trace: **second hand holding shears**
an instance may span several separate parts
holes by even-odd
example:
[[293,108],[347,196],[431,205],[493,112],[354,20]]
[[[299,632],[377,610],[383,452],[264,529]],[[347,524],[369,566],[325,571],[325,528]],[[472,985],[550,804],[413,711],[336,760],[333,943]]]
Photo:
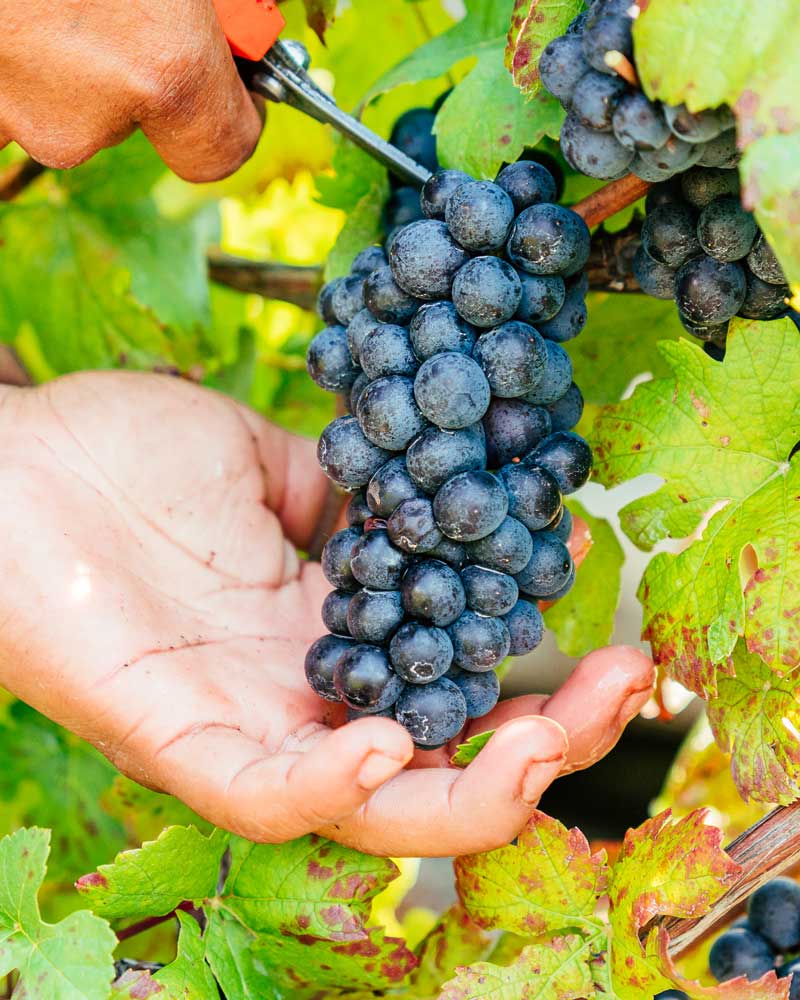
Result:
[[330,125],[381,163],[402,180],[420,186],[431,176],[429,171],[373,132],[356,119],[339,108],[333,99],[314,83],[307,71],[309,60],[305,47],[297,42],[283,42],[278,39],[286,21],[273,0],[214,0],[216,11],[246,83],[251,90],[272,101],[287,104],[322,123]]

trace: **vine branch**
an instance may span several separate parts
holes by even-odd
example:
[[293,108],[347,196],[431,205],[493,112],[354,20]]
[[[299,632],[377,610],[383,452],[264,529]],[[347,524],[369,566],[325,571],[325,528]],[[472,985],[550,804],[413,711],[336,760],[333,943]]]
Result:
[[120,943],[130,939],[174,918],[178,911],[182,911],[191,913],[195,912],[194,908],[190,902],[186,901],[168,913],[143,919],[131,925],[116,932],[117,939]]
[[240,291],[288,302],[309,310],[314,308],[319,291],[323,283],[322,267],[316,266],[299,266],[267,261],[255,261],[227,254],[213,249],[208,256],[210,277],[217,282]]
[[644,181],[632,174],[628,174],[623,177],[606,185],[594,192],[586,198],[572,205],[572,209],[583,218],[589,228],[595,227],[622,209],[633,204],[645,195],[652,185],[648,182]]

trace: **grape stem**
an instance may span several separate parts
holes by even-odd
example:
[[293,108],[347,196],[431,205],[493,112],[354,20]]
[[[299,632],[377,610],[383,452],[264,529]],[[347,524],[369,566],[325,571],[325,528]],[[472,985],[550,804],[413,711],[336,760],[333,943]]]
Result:
[[190,901],[186,901],[167,914],[146,918],[116,932],[118,942],[122,942],[134,937],[174,918],[179,911],[194,913],[195,909]]
[[584,199],[570,207],[583,218],[589,228],[593,228],[621,210],[633,204],[644,196],[652,185],[630,173],[600,188]]
[[43,173],[46,168],[41,164],[29,157],[12,164],[0,173],[0,201],[11,201],[24,191],[29,185]]
[[623,79],[632,86],[639,88],[640,84],[639,78],[633,63],[622,53],[616,50],[611,50],[604,55],[604,62]]
[[294,304],[306,310],[313,310],[323,281],[322,269],[317,266],[299,266],[267,261],[255,261],[226,254],[218,250],[211,250],[208,257],[210,278],[215,281],[241,291],[256,294]]

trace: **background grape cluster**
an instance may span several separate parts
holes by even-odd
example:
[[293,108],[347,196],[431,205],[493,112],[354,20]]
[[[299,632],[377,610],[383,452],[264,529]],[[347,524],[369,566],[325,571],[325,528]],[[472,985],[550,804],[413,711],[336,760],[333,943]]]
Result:
[[584,268],[589,252],[589,231],[580,216],[553,203],[557,189],[551,174],[537,162],[522,161],[502,169],[496,183],[475,181],[459,171],[437,171],[418,195],[424,218],[393,227],[385,247],[371,246],[356,257],[349,275],[324,287],[318,307],[327,325],[310,344],[308,371],[320,387],[339,394],[349,414],[332,421],[319,440],[320,466],[333,481],[353,494],[347,509],[349,526],[335,534],[323,549],[322,568],[335,589],[326,600],[322,615],[329,632],[312,646],[305,661],[308,683],[325,699],[346,702],[350,715],[383,714],[397,718],[422,748],[440,747],[460,732],[468,718],[483,717],[496,703],[500,685],[494,669],[508,656],[529,653],[541,641],[543,625],[537,601],[558,599],[572,586],[575,570],[567,545],[572,523],[562,499],[585,483],[591,471],[591,450],[572,429],[581,417],[583,401],[562,343],[578,334],[586,321]]

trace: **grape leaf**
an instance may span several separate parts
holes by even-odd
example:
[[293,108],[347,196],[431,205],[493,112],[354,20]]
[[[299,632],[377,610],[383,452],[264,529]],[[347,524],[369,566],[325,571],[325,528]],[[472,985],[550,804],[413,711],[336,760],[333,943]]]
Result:
[[176,959],[153,976],[156,983],[166,989],[165,1000],[218,1000],[219,992],[210,970],[204,960],[204,945],[197,922],[190,916],[179,912],[180,933],[178,941],[178,951]]
[[36,896],[45,877],[50,838],[49,831],[33,828],[19,830],[0,842],[0,977],[18,969],[19,981],[14,993],[19,996],[56,997],[60,1000],[106,1000],[114,974],[112,954],[118,941],[107,923],[87,910],[76,911],[58,924],[46,924],[41,917]]
[[[140,844],[147,840],[155,840],[167,826],[194,826],[207,836],[214,830],[213,826],[193,812],[190,808],[172,796],[155,792],[142,786],[122,775],[117,775],[112,785],[103,795],[101,801],[104,811],[124,825],[132,843]],[[108,851],[106,858],[112,853]]]
[[373,898],[398,875],[396,866],[389,859],[373,858],[313,835],[280,845],[257,845],[234,839],[231,849],[231,868],[225,887],[210,915],[209,962],[227,993],[231,982],[258,991],[265,975],[272,981],[272,991],[292,990],[292,996],[323,987],[341,990],[364,988],[379,989],[402,982],[418,963],[403,942],[386,936],[380,928],[366,926]]
[[556,820],[537,810],[515,844],[492,852],[457,858],[455,862],[456,882],[459,896],[468,913],[478,926],[488,929],[500,929],[531,937],[547,933],[558,933],[566,927],[581,927],[593,932],[600,926],[593,915],[598,897],[605,893],[607,870],[605,854],[592,854],[588,842],[578,829],[568,830]]
[[538,62],[542,51],[552,39],[564,33],[572,19],[579,13],[583,6],[582,0],[515,0],[505,54],[505,65],[512,74],[515,84],[528,94],[536,94],[540,89]]
[[624,530],[643,549],[667,537],[686,538],[702,528],[701,535],[677,555],[659,553],[647,566],[640,592],[644,608],[644,634],[651,642],[656,660],[673,677],[701,695],[711,695],[739,636],[775,670],[791,669],[800,659],[798,580],[800,576],[800,462],[788,460],[800,428],[800,341],[793,323],[786,319],[769,323],[733,322],[725,362],[719,365],[686,341],[658,345],[673,375],[640,385],[628,401],[604,409],[595,425],[596,472],[600,481],[610,486],[645,472],[657,474],[666,481],[658,491],[630,504],[620,514]]
[[458,745],[455,754],[449,759],[452,766],[463,768],[468,766],[477,756],[486,745],[494,734],[495,730],[492,730],[473,735],[464,743]]
[[98,870],[79,879],[75,886],[95,911],[109,919],[138,918],[168,914],[186,900],[196,902],[215,895],[222,855],[226,848],[228,835],[217,829],[210,837],[206,837],[193,827],[169,827],[154,841],[146,843],[139,849],[120,853],[112,864],[102,865]]
[[757,656],[746,651],[739,642],[732,657],[732,672],[718,677],[717,693],[709,701],[708,716],[715,738],[723,750],[732,754],[731,766],[733,778],[740,793],[745,798],[768,803],[789,804],[800,798],[800,742],[797,735],[800,728],[800,706],[797,699],[798,671],[779,676]]
[[590,943],[577,935],[552,940],[548,946],[531,945],[524,948],[511,966],[501,967],[488,962],[481,962],[458,971],[456,977],[444,986],[438,1000],[471,1000],[479,997],[483,1000],[579,1000],[593,993],[592,978],[588,962],[591,956]]
[[411,988],[414,998],[439,997],[443,985],[455,968],[477,962],[486,957],[492,947],[492,939],[473,922],[461,905],[455,903],[444,914],[417,949],[419,964],[412,977]]
[[570,501],[572,513],[583,519],[589,527],[592,543],[576,577],[576,581],[571,591],[544,612],[545,625],[554,633],[559,650],[567,656],[580,657],[592,650],[609,644],[614,630],[615,616],[620,594],[622,565],[624,561],[624,553],[611,524],[605,519],[592,516],[578,502]]

